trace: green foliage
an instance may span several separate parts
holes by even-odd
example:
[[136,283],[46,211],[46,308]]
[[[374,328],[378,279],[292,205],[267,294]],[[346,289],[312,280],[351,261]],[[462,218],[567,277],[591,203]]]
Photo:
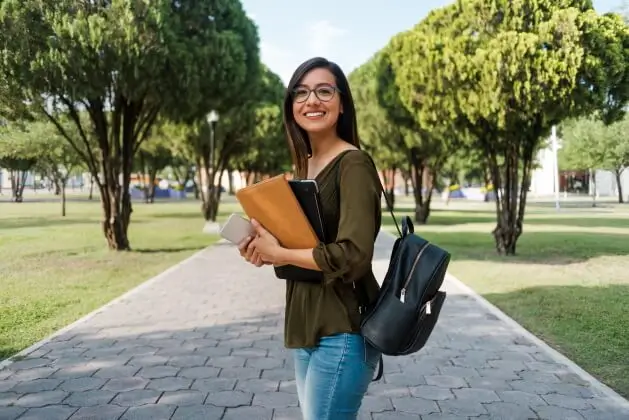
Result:
[[[78,2],[74,0],[5,0],[0,3],[0,93],[0,112],[8,104],[29,102],[50,119],[76,150],[84,150],[82,158],[97,182],[103,203],[105,236],[111,249],[129,249],[127,234],[131,211],[129,185],[134,156],[159,115],[174,121],[192,123],[201,120],[211,109],[224,110],[232,109],[250,95],[250,86],[255,86],[259,77],[259,53],[257,29],[246,15],[239,0],[210,0],[190,2],[115,0],[104,2]],[[67,132],[61,123],[65,114],[76,124],[80,141]],[[83,109],[88,118],[87,124],[81,113]],[[95,139],[98,148],[91,147]]]
[[41,144],[36,137],[30,136],[27,133],[22,127],[16,124],[8,124],[10,125],[0,126],[0,166],[10,170],[19,171],[27,171],[35,164],[42,149]]
[[[623,117],[629,97],[629,30],[618,14],[598,15],[589,0],[461,0],[446,7],[434,10],[412,29],[394,36],[385,48],[355,72],[362,85],[370,78],[375,79],[377,100],[363,99],[373,105],[362,104],[360,113],[371,118],[376,114],[367,112],[377,103],[385,113],[387,120],[402,131],[410,162],[413,166],[436,170],[454,180],[467,171],[483,177],[485,168],[497,192],[496,199],[497,228],[493,231],[499,253],[514,254],[517,240],[521,234],[527,193],[536,153],[544,144],[552,126],[568,118],[594,114],[608,124]],[[423,199],[416,196],[417,204]]]
[[378,93],[377,68],[381,56],[377,54],[349,75],[349,81],[351,86],[353,98],[355,102],[359,135],[363,148],[370,153],[377,162],[384,168],[405,167],[407,160],[407,154],[403,144],[403,130],[389,118],[387,111],[378,101]]
[[279,76],[263,65],[262,70],[263,75],[258,94],[248,111],[252,130],[248,138],[243,137],[243,141],[241,145],[241,153],[234,155],[232,159],[232,165],[242,171],[271,175],[289,171],[291,162],[289,151],[283,129],[282,106],[285,88]]
[[[171,147],[171,137],[172,123],[162,120],[156,124],[148,135],[147,141],[143,142],[139,149],[138,154],[139,158],[149,171],[157,173],[165,168],[173,162],[173,153]],[[143,170],[146,168],[137,168]]]
[[[32,162],[41,173],[54,179],[61,178],[63,182],[80,164],[80,157],[67,141],[59,133],[55,126],[46,121],[39,120],[25,123],[20,125],[13,124],[0,131],[0,153],[5,159],[10,158],[17,161]],[[63,121],[69,133],[73,129],[72,123]],[[32,169],[29,167],[23,170]]]
[[257,29],[246,16],[240,2],[228,0],[189,2],[153,1],[149,3],[124,0],[97,3],[68,0],[4,0],[0,10],[0,42],[2,46],[3,73],[17,75],[15,83],[22,87],[28,99],[37,100],[40,95],[50,95],[66,105],[79,101],[94,102],[107,96],[117,106],[117,99],[157,106],[170,116],[184,119],[202,115],[210,109],[228,105],[228,98],[235,104],[243,90],[254,80],[259,57]]
[[607,126],[601,121],[592,117],[567,120],[562,124],[562,134],[563,144],[562,153],[567,169],[606,169],[612,171],[617,171],[629,166],[629,116],[625,116],[624,119]]

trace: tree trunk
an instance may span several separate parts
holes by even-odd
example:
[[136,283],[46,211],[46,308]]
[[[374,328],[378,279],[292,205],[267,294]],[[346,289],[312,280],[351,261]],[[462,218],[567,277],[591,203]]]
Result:
[[124,220],[121,213],[121,203],[119,191],[116,191],[117,188],[111,185],[104,185],[100,191],[104,214],[103,229],[109,248],[116,251],[130,250],[130,246],[127,235],[126,228],[124,225]]
[[94,176],[91,176],[90,180],[90,184],[88,200],[93,200],[93,195],[94,185],[95,181]]
[[[123,141],[123,146],[121,167],[122,171],[116,170],[116,163],[111,161],[116,157],[111,158],[107,157],[103,158],[102,162],[103,176],[105,183],[101,186],[99,186],[104,214],[103,229],[108,246],[111,250],[122,251],[127,251],[131,249],[128,237],[128,228],[132,211],[129,189],[132,165],[131,151],[127,149],[133,146],[130,141]],[[120,177],[122,177],[122,186],[120,183]]]
[[591,174],[591,179],[592,193],[592,199],[593,199],[592,203],[592,207],[596,207],[597,206],[597,202],[596,202],[598,191],[597,192],[596,177],[596,170],[590,170]]
[[390,171],[391,174],[389,178],[387,193],[389,201],[390,201],[392,211],[395,207],[395,176],[397,169],[395,165],[394,165]]
[[149,167],[148,172],[149,183],[148,188],[148,199],[147,203],[154,203],[155,199],[155,195],[156,187],[155,183],[157,174],[157,170],[153,167]]
[[199,157],[195,159],[196,167],[196,179],[193,179],[193,186],[196,200],[203,199],[202,191],[201,190],[203,187],[203,181],[202,174],[203,172],[202,163]]
[[497,221],[498,222],[495,228],[492,232],[495,240],[495,243],[498,254],[511,256],[516,254],[516,248],[517,240],[521,234],[521,231],[515,226],[510,224],[503,219]]
[[61,183],[61,216],[64,217],[66,216],[66,186],[67,180],[62,180]]
[[220,198],[220,187],[215,186],[215,169],[209,167],[209,159],[205,158],[204,157],[201,168],[205,177],[206,186],[201,194],[202,202],[201,208],[204,219],[210,222],[216,222],[218,205],[217,199]]
[[518,156],[512,156],[518,152],[505,153],[504,176],[504,180],[501,175],[495,155],[490,157],[491,161],[490,170],[492,177],[492,182],[494,186],[497,220],[496,226],[492,233],[494,237],[496,249],[499,255],[515,255],[517,240],[521,234],[521,225],[516,222],[516,207],[513,201],[517,194],[518,190],[517,186]]
[[143,151],[139,151],[137,156],[139,161],[140,169],[142,191],[144,196],[144,201],[147,205],[150,202],[149,197],[149,185],[147,185],[147,178],[151,178],[148,175],[148,171],[145,157],[145,153]]
[[[494,237],[496,249],[499,255],[515,256],[517,242],[523,231],[523,226],[526,202],[534,158],[535,137],[540,133],[541,129],[532,129],[528,136],[510,143],[504,153],[504,164],[499,166],[496,152],[490,145],[488,151],[488,169],[494,188],[497,220],[497,224],[492,233]],[[522,173],[520,178],[519,171],[521,165]],[[490,142],[489,137],[486,141]]]
[[621,180],[621,176],[624,170],[624,168],[619,168],[614,171],[617,184],[618,200],[619,203],[624,203],[623,191],[622,186]]
[[[208,189],[206,198],[202,204],[202,209],[203,215],[206,221],[216,222],[218,215],[218,210],[220,202],[221,192],[221,188],[219,187],[213,186]],[[221,178],[222,174],[218,176]]]
[[235,195],[235,188],[234,181],[233,170],[230,168],[227,169],[228,175],[228,182],[229,186],[228,187],[229,195]]
[[12,193],[12,201],[18,203],[23,202],[23,192],[25,187],[25,183],[27,176],[27,171],[19,170],[11,170],[10,172]]
[[196,200],[199,200],[200,198],[200,192],[199,187],[197,182],[193,179],[193,184],[194,196]]
[[430,171],[425,164],[423,158],[419,156],[419,151],[414,147],[410,152],[409,170],[411,177],[414,192],[415,204],[415,222],[419,224],[426,224],[430,213],[430,205],[432,196],[433,182],[434,177],[429,175]]
[[418,223],[423,224],[427,224],[427,221],[430,215],[430,199],[426,200],[421,204],[419,205],[416,205],[415,210],[415,219]]

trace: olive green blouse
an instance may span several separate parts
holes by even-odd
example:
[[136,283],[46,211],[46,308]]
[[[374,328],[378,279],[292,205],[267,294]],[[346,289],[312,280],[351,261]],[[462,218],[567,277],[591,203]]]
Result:
[[285,346],[289,348],[305,348],[317,346],[320,338],[337,333],[359,332],[360,316],[358,309],[358,296],[354,286],[363,287],[370,301],[377,297],[379,286],[374,276],[371,265],[375,239],[381,225],[381,189],[378,174],[369,156],[361,151],[348,151],[334,158],[315,178],[318,184],[327,237],[336,239],[328,244],[320,243],[313,251],[313,258],[324,274],[324,282],[320,284],[287,280],[285,322]]

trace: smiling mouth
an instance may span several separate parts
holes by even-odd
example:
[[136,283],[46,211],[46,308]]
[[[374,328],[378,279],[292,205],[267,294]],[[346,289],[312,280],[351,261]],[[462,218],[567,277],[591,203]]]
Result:
[[324,116],[325,116],[326,113],[322,111],[319,111],[315,112],[307,112],[303,114],[305,117],[310,118],[320,118]]

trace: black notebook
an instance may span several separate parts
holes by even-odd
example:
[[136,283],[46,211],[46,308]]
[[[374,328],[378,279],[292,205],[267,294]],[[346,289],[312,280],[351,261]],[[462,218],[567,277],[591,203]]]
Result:
[[325,230],[321,204],[319,197],[318,184],[313,180],[289,180],[289,184],[295,196],[317,236],[319,240],[325,243],[326,239],[325,234]]

